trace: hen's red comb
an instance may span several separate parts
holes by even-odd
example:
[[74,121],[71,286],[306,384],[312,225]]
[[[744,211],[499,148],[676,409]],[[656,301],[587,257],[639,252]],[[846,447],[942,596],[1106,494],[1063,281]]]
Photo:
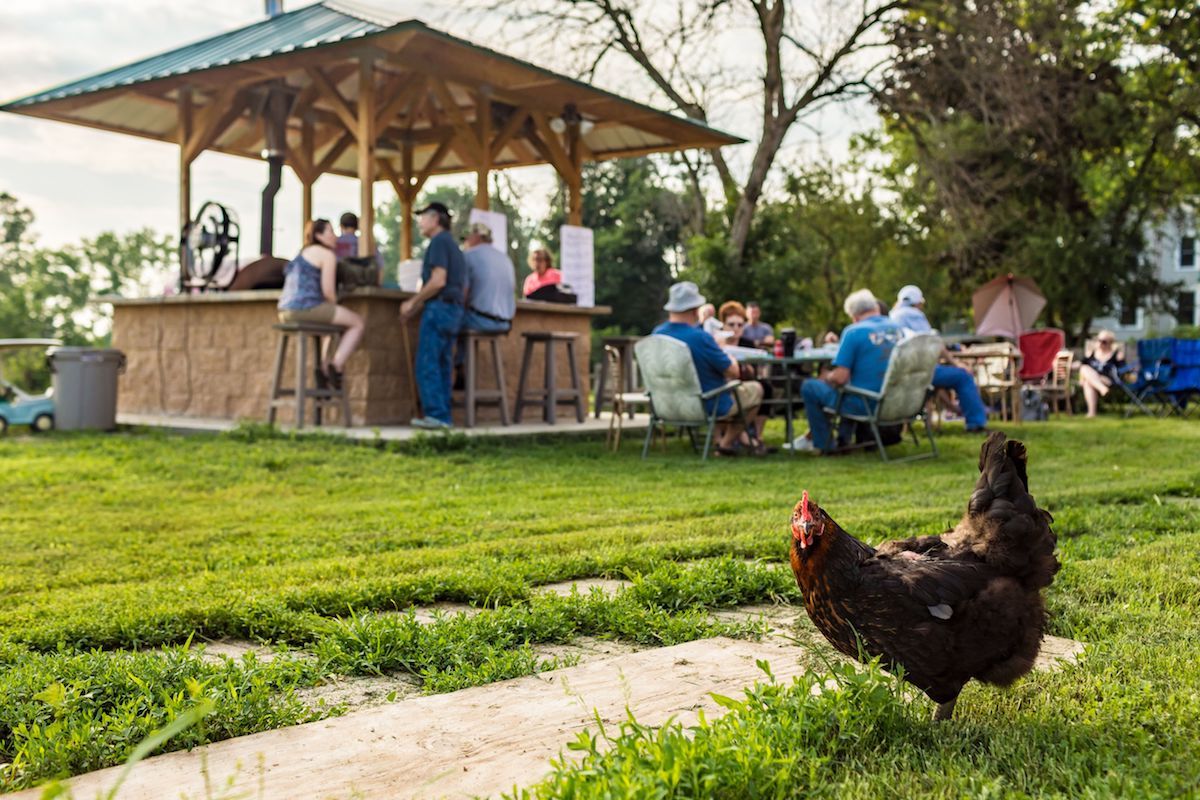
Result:
[[813,517],[810,506],[809,498],[807,490],[804,490],[802,495],[801,506],[801,521],[812,521]]

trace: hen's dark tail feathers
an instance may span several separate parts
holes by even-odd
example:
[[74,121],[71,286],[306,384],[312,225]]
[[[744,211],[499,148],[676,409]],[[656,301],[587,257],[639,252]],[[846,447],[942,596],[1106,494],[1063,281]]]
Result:
[[1057,540],[1049,525],[1052,520],[1049,513],[1039,508],[1028,490],[1027,453],[1020,441],[1008,441],[1002,432],[992,433],[982,447],[979,462],[981,474],[969,502],[967,525],[959,528],[964,541],[977,556],[1016,577],[1029,589],[1049,585],[1059,565],[1053,554]]

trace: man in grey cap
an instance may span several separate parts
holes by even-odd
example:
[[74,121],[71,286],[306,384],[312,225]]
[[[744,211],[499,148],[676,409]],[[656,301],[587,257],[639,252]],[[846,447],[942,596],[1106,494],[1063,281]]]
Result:
[[[954,362],[952,353],[944,349],[943,360],[950,363],[940,363],[935,369],[931,385],[940,390],[952,390],[955,394],[964,419],[967,432],[987,434],[987,413],[974,378],[970,372]],[[935,333],[923,310],[925,299],[920,288],[915,285],[905,285],[898,293],[897,302],[888,315],[892,321],[911,334]]]
[[[651,333],[675,338],[688,346],[699,377],[702,391],[706,392],[720,387],[730,380],[737,380],[740,376],[740,365],[719,347],[714,338],[699,327],[699,308],[707,302],[694,282],[685,281],[672,285],[669,290],[669,300],[663,308],[669,313],[669,320],[654,329]],[[736,393],[748,425],[755,433],[747,436],[752,454],[761,455],[767,452],[758,435],[757,413],[763,398],[763,388],[757,381],[746,381],[737,386]],[[718,419],[731,419],[736,413],[733,399],[728,392],[706,402],[706,411],[711,412],[715,403]],[[718,453],[731,454],[742,432],[739,425],[726,424],[718,442]]]

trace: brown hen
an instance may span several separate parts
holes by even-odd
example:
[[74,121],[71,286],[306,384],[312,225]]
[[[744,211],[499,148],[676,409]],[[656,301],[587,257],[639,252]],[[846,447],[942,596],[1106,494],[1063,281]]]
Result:
[[859,660],[879,657],[886,668],[903,667],[904,677],[938,704],[934,719],[949,719],[962,688],[971,678],[1004,687],[1031,670],[1042,640],[1046,617],[1041,593],[1059,568],[1049,513],[1039,508],[1028,490],[1026,452],[1023,444],[994,431],[980,449],[980,474],[961,522],[946,534],[891,541],[874,549],[849,535],[804,493],[792,516],[791,564],[811,620],[836,649]]

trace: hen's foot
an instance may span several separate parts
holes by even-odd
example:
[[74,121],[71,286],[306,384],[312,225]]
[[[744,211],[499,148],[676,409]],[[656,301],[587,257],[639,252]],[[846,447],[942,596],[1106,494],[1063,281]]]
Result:
[[933,721],[946,721],[951,720],[957,700],[957,698],[945,703],[938,704],[935,710],[933,717]]

